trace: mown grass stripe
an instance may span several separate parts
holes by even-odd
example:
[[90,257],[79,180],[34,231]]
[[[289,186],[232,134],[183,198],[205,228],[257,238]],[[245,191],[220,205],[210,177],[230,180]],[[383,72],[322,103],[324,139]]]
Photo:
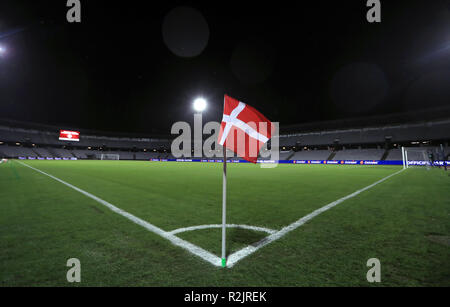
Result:
[[77,191],[90,198],[107,207],[114,212],[123,216],[133,222],[162,237],[168,240],[173,244],[182,248],[197,256],[210,263],[216,266],[221,266],[221,259],[209,252],[191,243],[179,238],[172,234],[127,212],[96,196],[62,180],[54,176],[24,163],[18,162],[22,165],[34,170],[59,182]]

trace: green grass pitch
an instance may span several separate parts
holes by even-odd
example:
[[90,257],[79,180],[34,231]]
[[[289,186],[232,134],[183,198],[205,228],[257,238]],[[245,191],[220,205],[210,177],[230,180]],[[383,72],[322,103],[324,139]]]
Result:
[[[15,161],[0,164],[0,286],[450,286],[450,246],[450,177],[445,170],[413,168],[406,170],[317,216],[300,227],[238,262],[234,267],[224,269],[211,264],[123,217],[84,195]],[[24,161],[30,165],[61,179],[167,231],[190,226],[221,223],[222,164],[216,163],[109,161]],[[398,171],[400,167],[377,166],[307,165],[281,165],[272,169],[263,169],[256,165],[244,164],[228,164],[228,223],[252,225],[278,230],[321,207]],[[204,229],[180,233],[179,237],[220,256],[221,229]],[[227,231],[227,252],[231,253],[260,240],[268,234],[230,227]],[[78,258],[81,263],[81,283],[67,283],[68,258]],[[368,258],[378,258],[381,263],[381,283],[367,283]]]

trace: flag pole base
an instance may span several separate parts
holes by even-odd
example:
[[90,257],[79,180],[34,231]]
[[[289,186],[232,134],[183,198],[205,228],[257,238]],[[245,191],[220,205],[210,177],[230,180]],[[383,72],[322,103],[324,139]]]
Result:
[[222,258],[222,267],[226,267],[226,258]]

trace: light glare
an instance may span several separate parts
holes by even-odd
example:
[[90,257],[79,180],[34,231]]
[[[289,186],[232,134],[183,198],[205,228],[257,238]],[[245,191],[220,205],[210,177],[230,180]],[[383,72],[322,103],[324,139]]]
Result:
[[194,108],[197,112],[201,112],[205,110],[206,108],[206,100],[202,98],[197,98],[194,102],[193,106]]

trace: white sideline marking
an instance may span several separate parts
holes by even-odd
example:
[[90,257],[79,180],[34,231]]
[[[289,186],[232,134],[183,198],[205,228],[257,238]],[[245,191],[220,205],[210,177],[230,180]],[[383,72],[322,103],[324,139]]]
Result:
[[55,180],[79,192],[103,205],[107,207],[111,210],[125,217],[133,222],[162,237],[170,241],[171,243],[184,249],[212,264],[216,266],[221,266],[221,259],[209,252],[191,243],[181,239],[172,234],[161,229],[119,208],[106,201],[95,196],[58,178],[53,176],[38,169],[21,162],[17,161],[19,163],[34,170]]
[[[193,244],[179,238],[173,234],[191,230],[216,227],[216,225],[201,225],[177,229],[167,232],[122,210],[107,202],[60,179],[19,161],[17,162],[51,178],[93,199],[109,208],[113,211],[127,218],[137,224],[159,235],[173,243],[174,245],[179,246],[188,251],[194,254],[215,266],[221,266],[221,258]],[[231,268],[238,262],[263,247],[281,238],[288,233],[301,226],[316,216],[326,211],[348,199],[352,198],[365,191],[394,176],[406,169],[401,170],[385,177],[368,186],[328,204],[316,210],[293,223],[277,231],[260,227],[244,225],[227,224],[227,228],[231,225],[240,226],[244,226],[248,229],[267,232],[271,234],[255,244],[246,247],[228,256],[227,261],[227,267]]]
[[253,245],[250,245],[230,255],[227,259],[227,267],[233,267],[237,262],[253,253],[259,249],[265,246],[274,241],[279,239],[288,233],[294,230],[321,213],[326,211],[348,199],[352,198],[365,191],[390,178],[393,176],[398,174],[405,169],[399,171],[387,176],[380,180],[353,193],[341,198],[322,207],[305,216],[293,223],[272,234]]
[[[169,232],[168,233],[172,234],[176,234],[184,232],[197,230],[213,228],[222,228],[222,224],[211,224],[209,225],[201,225],[182,228],[176,229]],[[227,224],[226,227],[229,228],[239,228],[251,230],[255,231],[264,232],[271,234],[278,232],[275,230],[262,227],[253,226],[245,225],[231,224]]]

